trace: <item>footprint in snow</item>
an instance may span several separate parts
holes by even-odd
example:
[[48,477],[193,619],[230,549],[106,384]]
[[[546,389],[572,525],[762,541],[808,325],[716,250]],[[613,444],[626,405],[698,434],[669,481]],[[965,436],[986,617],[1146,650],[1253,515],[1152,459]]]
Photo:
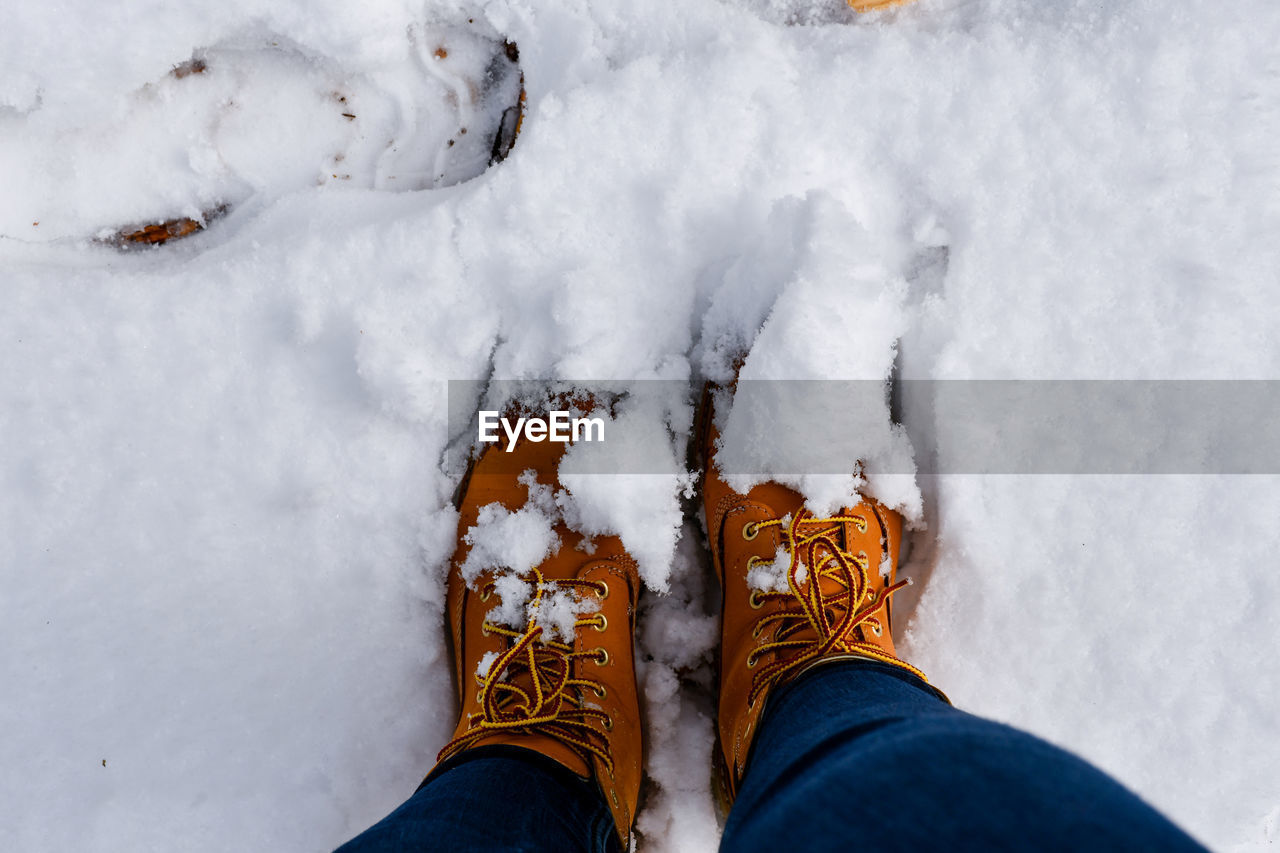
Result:
[[515,141],[522,112],[523,84],[516,45],[466,26],[422,27],[411,32],[409,48],[400,62],[358,75],[278,37],[227,41],[199,51],[158,80],[125,97],[117,106],[79,123],[35,111],[17,120],[29,125],[8,138],[26,151],[6,160],[24,166],[12,180],[39,181],[41,191],[11,195],[36,208],[0,205],[0,234],[32,242],[85,239],[125,249],[155,246],[195,234],[249,201],[265,202],[319,184],[396,191],[442,188],[474,178],[506,157]]

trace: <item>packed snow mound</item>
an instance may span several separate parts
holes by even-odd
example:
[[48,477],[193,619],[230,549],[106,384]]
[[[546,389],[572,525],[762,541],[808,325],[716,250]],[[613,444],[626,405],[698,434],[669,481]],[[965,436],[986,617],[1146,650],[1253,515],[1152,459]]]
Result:
[[733,382],[732,404],[725,384],[715,408],[720,436],[714,460],[728,483],[741,493],[768,479],[785,483],[805,494],[807,507],[819,517],[834,515],[866,494],[918,522],[922,513],[920,496],[911,476],[915,471],[912,449],[902,428],[892,422],[888,391],[900,339],[911,329],[913,314],[908,298],[909,286],[901,268],[898,242],[872,238],[850,210],[827,192],[814,191],[804,199],[788,199],[771,210],[762,243],[735,260],[718,287],[703,323],[702,373],[722,383]]
[[[69,0],[12,4],[0,34],[0,247],[6,306],[0,314],[0,539],[1,725],[0,848],[25,851],[249,848],[280,851],[327,850],[379,819],[411,793],[456,723],[441,613],[445,571],[457,538],[449,379],[718,380],[738,353],[756,347],[762,376],[805,377],[833,358],[846,378],[880,378],[893,359],[906,378],[1273,378],[1280,374],[1280,242],[1280,3],[1185,0],[925,0],[858,18],[839,0],[306,0],[196,0],[171,7]],[[898,648],[961,706],[1042,734],[1098,763],[1218,849],[1263,849],[1277,837],[1279,587],[1276,477],[932,477],[878,484],[867,470],[868,488],[919,500],[926,526],[905,569],[920,596]],[[718,834],[709,790],[716,595],[694,525],[678,525],[679,465],[600,498],[578,483],[583,525],[618,525],[629,493],[638,501],[626,535],[649,549],[638,654],[648,722],[646,809],[637,817],[645,851],[713,849]],[[468,182],[392,193],[386,134],[425,140],[403,150],[425,158],[460,124],[443,84],[426,75],[413,31],[473,27],[491,46],[518,43],[528,105],[513,156]],[[198,212],[224,196],[240,202],[213,228],[159,251],[123,254],[92,241],[101,230]],[[212,157],[201,117],[164,112],[182,102],[221,117],[215,101],[175,97],[225,85],[261,113],[279,110],[271,135],[315,159],[286,160],[256,122],[227,123],[220,142],[237,168]],[[261,75],[166,77],[203,51],[244,56]],[[691,428],[688,406],[662,407],[674,448]],[[829,312],[793,299],[805,294],[848,298]],[[425,159],[407,167],[421,187],[435,174]],[[346,147],[350,181],[324,160]],[[141,165],[134,147],[179,153]],[[362,102],[348,121],[332,90]]]

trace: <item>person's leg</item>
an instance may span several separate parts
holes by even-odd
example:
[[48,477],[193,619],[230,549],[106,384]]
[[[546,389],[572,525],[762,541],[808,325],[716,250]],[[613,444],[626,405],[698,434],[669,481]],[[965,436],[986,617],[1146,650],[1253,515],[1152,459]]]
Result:
[[439,767],[412,797],[386,818],[338,849],[337,853],[415,853],[419,851],[545,851],[551,853],[574,851],[616,851],[621,849],[613,818],[595,781],[578,776],[559,763],[531,750],[510,746],[480,746],[462,753]]
[[917,678],[901,668],[873,662],[843,661],[818,666],[776,690],[770,698],[723,839],[722,850],[818,850],[857,847],[868,850],[974,849],[1093,850],[1201,850],[1186,834],[1127,789],[1084,761],[1025,733],[954,709]]

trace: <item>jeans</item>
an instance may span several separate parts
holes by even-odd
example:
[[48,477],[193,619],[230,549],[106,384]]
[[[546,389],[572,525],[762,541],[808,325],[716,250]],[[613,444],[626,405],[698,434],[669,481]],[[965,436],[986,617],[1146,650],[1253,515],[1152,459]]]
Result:
[[[936,848],[986,850],[1199,850],[1204,849],[1138,797],[1084,761],[1027,734],[952,708],[924,683],[903,670],[876,662],[842,661],[817,667],[772,693],[722,839],[722,850],[919,850]],[[403,806],[340,849],[339,853],[441,850],[491,851],[592,851],[620,849],[610,814],[597,785],[530,750],[499,746],[472,748],[439,767]]]

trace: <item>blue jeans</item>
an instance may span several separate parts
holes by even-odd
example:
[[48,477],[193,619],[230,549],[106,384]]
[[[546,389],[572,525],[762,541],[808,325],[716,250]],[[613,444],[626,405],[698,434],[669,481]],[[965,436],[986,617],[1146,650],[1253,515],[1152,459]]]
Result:
[[[875,662],[838,662],[815,668],[772,694],[722,840],[722,850],[917,850],[937,848],[987,850],[1202,850],[1196,842],[1124,787],[1085,762],[1028,734],[957,711],[910,673]],[[341,848],[338,853],[443,850],[491,851],[600,851],[620,848],[609,812],[596,784],[533,752],[516,747],[481,747],[462,753],[437,769],[409,800],[388,817]]]

